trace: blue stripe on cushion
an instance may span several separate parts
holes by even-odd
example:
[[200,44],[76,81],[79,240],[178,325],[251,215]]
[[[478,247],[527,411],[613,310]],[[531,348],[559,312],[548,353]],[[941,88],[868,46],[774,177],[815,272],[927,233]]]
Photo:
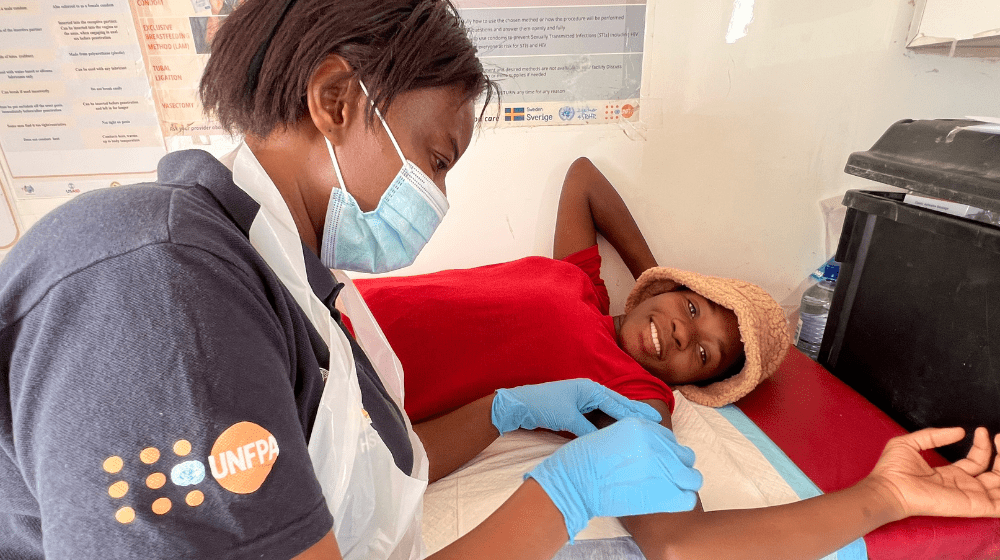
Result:
[[[715,409],[755,446],[788,484],[800,499],[806,499],[822,495],[821,491],[787,456],[769,437],[740,410],[734,404]],[[860,538],[826,558],[833,560],[867,560],[867,550],[863,538]]]

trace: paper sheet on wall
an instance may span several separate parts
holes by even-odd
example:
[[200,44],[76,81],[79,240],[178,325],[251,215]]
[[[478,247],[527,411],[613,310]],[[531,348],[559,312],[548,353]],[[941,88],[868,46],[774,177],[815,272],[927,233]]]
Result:
[[202,73],[210,54],[211,41],[228,14],[240,4],[241,0],[130,0],[137,29],[141,31],[139,43],[144,54],[152,85],[153,96],[160,114],[162,130],[165,137],[186,136],[205,136],[226,134],[218,124],[204,116],[198,94],[198,87]]
[[51,2],[32,0],[0,0],[0,144],[13,177],[131,173],[150,172],[165,152],[127,1],[123,0],[62,0]]
[[[504,104],[499,114],[488,110],[486,120],[508,126],[550,124],[589,124],[638,120],[646,12],[645,0],[591,0],[587,6],[578,6],[571,0],[458,0],[457,5],[488,73],[504,87]],[[198,82],[210,53],[210,40],[227,15],[240,4],[240,0],[131,0],[136,24],[138,28],[165,137],[219,135],[225,132],[203,116],[197,93]]]
[[[150,171],[163,139],[151,133],[149,103],[156,105],[162,137],[223,135],[219,125],[205,118],[196,92],[215,31],[241,0],[120,0],[42,4],[29,0],[0,0],[0,8],[13,24],[0,29],[8,81],[51,86],[27,88],[28,94],[17,93],[19,109],[29,102],[42,110],[30,124],[38,134],[10,134],[3,141],[15,176]],[[591,0],[586,7],[569,0],[460,0],[457,4],[489,74],[500,81],[505,91],[502,111],[486,118],[508,126],[548,124],[593,124],[638,119],[646,11],[646,0]],[[121,148],[122,143],[139,152],[128,157],[83,157],[85,149]],[[78,158],[51,157],[53,151],[67,148],[81,151]],[[82,93],[104,93],[109,98],[84,102]],[[96,86],[84,83],[77,89],[76,82],[109,81]],[[54,174],[49,164],[54,158],[61,162]],[[70,119],[73,108],[87,118]],[[118,126],[115,135],[99,127]],[[109,164],[117,165],[115,170],[104,169]]]
[[[7,194],[2,183],[0,183],[0,251],[3,251],[12,247],[19,237],[19,231],[17,223],[15,219],[11,205],[11,201],[7,198]],[[4,255],[0,252],[0,259]]]
[[503,126],[593,124],[638,120],[645,26],[647,13],[645,0],[590,0],[584,5],[571,0],[458,0],[457,5],[488,74],[503,87],[503,106],[499,115],[488,110],[483,119]]

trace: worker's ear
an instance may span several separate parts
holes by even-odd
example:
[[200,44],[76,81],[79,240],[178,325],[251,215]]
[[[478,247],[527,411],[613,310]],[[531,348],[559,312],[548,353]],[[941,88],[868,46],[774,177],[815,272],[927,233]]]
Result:
[[328,55],[312,74],[307,85],[307,103],[311,120],[318,130],[335,145],[339,145],[353,119],[358,118],[358,97],[360,90],[357,81],[353,79],[353,67],[340,55]]

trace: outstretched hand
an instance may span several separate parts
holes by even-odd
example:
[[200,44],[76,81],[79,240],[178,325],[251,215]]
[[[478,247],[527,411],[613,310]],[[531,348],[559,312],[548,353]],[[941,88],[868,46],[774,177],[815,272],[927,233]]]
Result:
[[[892,439],[888,442],[879,461],[869,476],[870,480],[886,490],[886,494],[894,500],[901,518],[916,515],[956,517],[1000,517],[1000,458],[996,461],[991,470],[989,464],[992,453],[992,447],[986,428],[978,428],[975,433],[973,444],[966,458],[949,465],[935,468],[929,466],[918,452],[954,443],[962,439],[966,432],[961,428],[930,428]],[[1000,433],[995,440],[1000,447]]]

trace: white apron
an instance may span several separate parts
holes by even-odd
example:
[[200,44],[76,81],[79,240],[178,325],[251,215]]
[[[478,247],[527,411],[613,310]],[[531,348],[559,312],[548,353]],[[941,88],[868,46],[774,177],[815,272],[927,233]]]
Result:
[[[233,181],[261,206],[250,230],[250,242],[290,292],[330,349],[329,372],[308,446],[312,463],[334,521],[334,532],[344,560],[416,560],[422,556],[420,525],[423,494],[427,484],[428,470],[427,456],[408,419],[403,414],[413,451],[413,476],[408,476],[397,468],[389,450],[375,431],[363,407],[351,346],[346,336],[333,320],[326,305],[316,297],[308,283],[301,241],[291,214],[277,189],[245,143],[240,145],[233,163]],[[403,412],[403,378],[402,367],[353,283],[343,273],[335,272],[336,279],[346,284],[338,299],[338,308],[350,317],[358,340],[399,410]]]

